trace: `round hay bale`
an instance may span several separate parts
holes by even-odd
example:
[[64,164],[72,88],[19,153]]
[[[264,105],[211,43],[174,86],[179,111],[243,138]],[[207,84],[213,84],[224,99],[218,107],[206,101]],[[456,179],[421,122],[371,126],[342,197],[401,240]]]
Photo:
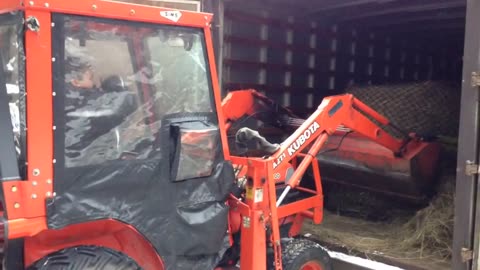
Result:
[[[448,82],[438,81],[425,81],[419,82],[378,85],[354,86],[347,89],[345,93],[350,93],[386,117],[393,123],[406,132],[414,132],[420,135],[429,136],[436,136],[457,137],[459,125],[460,100],[461,94],[461,87]],[[387,127],[387,131],[396,136],[401,136],[401,134],[393,129]]]

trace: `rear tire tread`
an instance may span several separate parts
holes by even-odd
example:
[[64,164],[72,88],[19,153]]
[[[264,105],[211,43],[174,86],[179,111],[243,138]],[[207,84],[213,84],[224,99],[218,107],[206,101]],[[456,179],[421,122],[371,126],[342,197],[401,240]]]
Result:
[[93,246],[79,246],[76,247],[64,249],[45,257],[33,264],[28,270],[89,270],[141,270],[141,267],[133,260],[127,256],[117,251],[103,247]]

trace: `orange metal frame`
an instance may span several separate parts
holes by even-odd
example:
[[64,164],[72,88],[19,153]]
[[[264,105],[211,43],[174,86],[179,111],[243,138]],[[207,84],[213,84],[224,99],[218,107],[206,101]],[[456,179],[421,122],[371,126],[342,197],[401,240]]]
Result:
[[[230,203],[235,211],[242,217],[241,236],[241,247],[247,247],[242,250],[240,264],[248,269],[263,269],[266,262],[265,250],[267,241],[265,232],[265,228],[269,228],[273,231],[269,241],[275,252],[275,264],[276,270],[281,270],[281,251],[279,229],[279,220],[283,220],[288,217],[293,218],[293,223],[288,235],[293,236],[298,234],[304,218],[311,218],[317,224],[321,222],[323,217],[323,192],[321,183],[320,170],[316,156],[325,144],[328,137],[337,133],[337,128],[342,125],[352,130],[401,156],[408,156],[427,145],[413,134],[409,138],[399,139],[393,137],[367,117],[368,115],[382,125],[389,125],[389,120],[349,94],[325,97],[317,110],[291,135],[284,141],[276,152],[267,158],[246,158],[232,156],[232,161],[235,166],[248,168],[239,175],[248,179],[246,190],[245,203],[232,196]],[[234,121],[246,115],[252,115],[256,113],[255,103],[262,100],[263,96],[253,89],[231,91],[223,101],[223,108],[228,129]],[[296,188],[313,196],[277,206],[276,184],[282,186],[287,190]],[[309,165],[313,169],[315,185],[315,190],[311,190],[298,186]],[[285,179],[285,171],[291,167],[296,168],[289,179]],[[298,164],[298,157],[303,159]]]
[[1,14],[12,11],[22,9],[21,1],[17,0],[4,0],[0,2],[0,14]]
[[[210,27],[211,27],[212,14],[187,11],[181,11],[181,16],[174,21],[161,16],[161,11],[173,11],[171,9],[110,1],[94,0],[75,1],[51,0],[22,1],[18,0],[2,0],[0,4],[0,13],[21,10],[25,12],[25,18],[32,16],[36,17],[40,24],[40,32],[25,31],[26,64],[27,118],[27,127],[28,131],[27,140],[28,148],[27,155],[28,169],[27,178],[22,181],[15,181],[3,182],[5,201],[4,209],[8,213],[7,228],[7,238],[11,239],[20,238],[26,238],[26,248],[33,248],[41,246],[38,241],[40,237],[51,240],[66,235],[60,231],[56,233],[47,230],[45,200],[55,195],[53,188],[53,166],[55,162],[53,151],[53,131],[52,72],[52,57],[51,44],[52,40],[51,25],[51,13],[60,13],[169,25],[173,25],[198,28],[203,29],[205,35],[208,58],[216,108],[219,119],[223,119],[223,113],[221,109],[221,100],[216,68]],[[26,264],[30,263],[52,250],[39,251],[37,248],[33,253],[26,252],[27,256],[25,260]],[[76,226],[65,229],[72,234],[88,230],[97,225],[88,224],[84,226]],[[230,159],[226,135],[223,131],[221,137],[225,159]],[[66,240],[57,244],[56,249],[73,243]],[[145,265],[158,265],[158,258],[152,258]],[[104,244],[108,246],[119,239],[107,239]],[[136,250],[130,250],[135,258],[141,256]],[[224,122],[219,120],[219,126],[221,130],[225,130]],[[111,226],[111,233],[119,228],[117,224]],[[125,230],[135,230],[129,227]]]
[[[241,250],[240,263],[242,269],[255,270],[264,270],[267,263],[266,249],[269,244],[274,250],[275,270],[282,270],[281,258],[280,227],[280,223],[284,224],[286,220],[294,221],[289,232],[289,236],[293,237],[299,234],[304,218],[310,218],[317,224],[321,223],[323,216],[323,194],[320,179],[320,173],[318,162],[312,163],[315,180],[316,191],[303,188],[298,188],[303,191],[311,194],[313,196],[276,207],[276,180],[272,177],[273,173],[272,165],[275,159],[271,158],[266,159],[256,158],[245,158],[232,156],[232,163],[237,166],[244,166],[248,168],[245,176],[249,179],[246,189],[245,199],[243,202],[239,199],[233,196],[230,197],[229,204],[232,208],[232,213],[236,213],[241,219],[241,226],[236,230],[241,230],[241,235],[240,246]],[[267,240],[267,229],[271,231]]]

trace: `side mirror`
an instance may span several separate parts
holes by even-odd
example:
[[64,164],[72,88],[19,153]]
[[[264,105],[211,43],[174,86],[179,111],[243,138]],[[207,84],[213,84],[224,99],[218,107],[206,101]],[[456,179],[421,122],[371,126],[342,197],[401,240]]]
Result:
[[167,42],[168,45],[172,47],[184,47],[185,45],[185,43],[183,39],[179,37],[175,37],[173,38],[169,38]]
[[125,83],[122,77],[118,75],[112,75],[104,79],[101,83],[101,88],[106,92],[121,92],[127,90]]
[[187,35],[182,35],[184,36],[172,37],[167,40],[167,42],[168,46],[175,47],[183,47],[186,51],[190,51],[192,49],[194,40],[193,36]]

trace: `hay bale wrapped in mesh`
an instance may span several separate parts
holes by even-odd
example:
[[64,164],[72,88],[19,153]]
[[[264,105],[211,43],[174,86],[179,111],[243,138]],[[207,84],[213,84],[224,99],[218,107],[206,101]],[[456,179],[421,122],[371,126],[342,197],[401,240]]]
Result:
[[[393,123],[407,132],[414,132],[420,135],[429,136],[458,137],[461,86],[448,82],[438,81],[421,81],[423,82],[403,83],[378,85],[354,86],[346,89],[345,93],[350,93],[386,117]],[[400,133],[388,127],[387,131],[396,136],[401,136]]]
[[[413,132],[423,136],[436,136],[456,138],[458,134],[461,87],[453,83],[441,81],[424,81],[418,82],[377,85],[353,86],[345,90],[384,116],[405,132]],[[325,208],[343,214],[372,219],[387,219],[393,215],[393,211],[385,211],[385,209],[402,208],[402,203],[398,204],[388,199],[387,203],[383,197],[366,191],[362,192],[341,187],[325,186]],[[391,127],[385,127],[386,131],[395,136],[402,137],[401,133]]]

